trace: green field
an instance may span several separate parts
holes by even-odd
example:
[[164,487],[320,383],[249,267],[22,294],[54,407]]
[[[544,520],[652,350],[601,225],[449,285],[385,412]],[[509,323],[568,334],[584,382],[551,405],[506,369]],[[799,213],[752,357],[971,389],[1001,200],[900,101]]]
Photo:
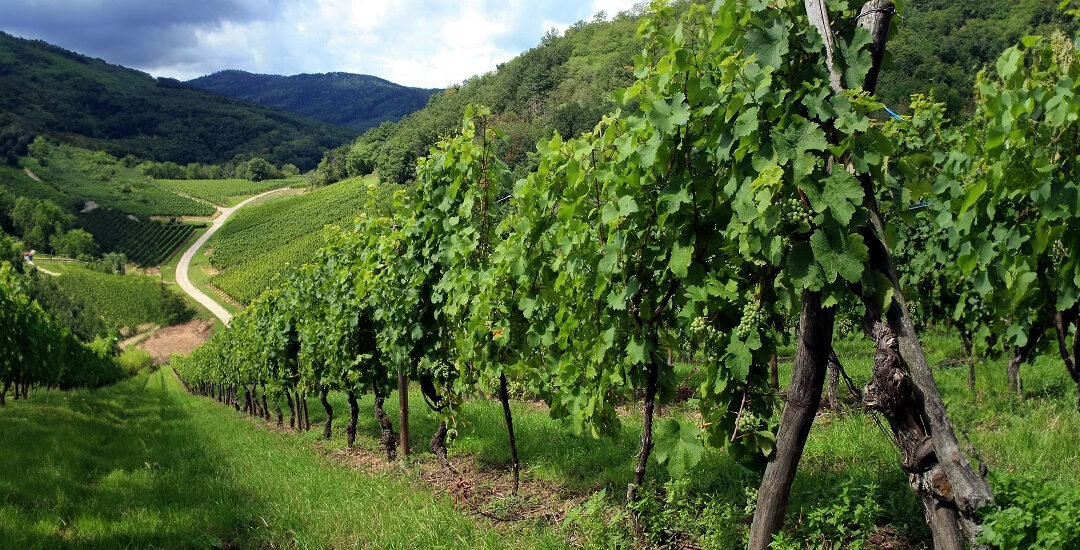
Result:
[[232,206],[244,197],[254,195],[274,189],[286,187],[295,187],[306,183],[306,179],[303,175],[290,178],[273,180],[266,180],[257,182],[244,179],[203,180],[155,180],[156,184],[181,194],[205,200],[221,206]]
[[331,462],[302,439],[256,427],[236,413],[210,401],[186,395],[168,369],[96,391],[40,392],[0,410],[0,449],[8,468],[0,480],[0,547],[27,549],[91,548],[562,548],[556,536],[534,529],[509,538],[488,523],[460,513],[446,498],[407,478],[361,474]]
[[380,205],[386,205],[393,187],[377,185],[375,178],[353,178],[301,195],[276,198],[261,204],[248,206],[235,213],[207,246],[213,246],[210,262],[220,273],[211,280],[214,284],[241,302],[248,302],[259,294],[286,263],[302,266],[322,244],[321,230],[328,225],[337,224],[348,227],[374,197]]
[[48,292],[45,305],[57,315],[67,315],[72,317],[68,324],[74,325],[84,333],[102,333],[127,329],[133,330],[142,325],[155,325],[164,326],[190,318],[193,312],[189,309],[179,293],[163,285],[158,277],[131,273],[124,275],[103,273],[82,266],[77,263],[39,260],[38,264],[43,268],[60,276],[44,278],[42,282],[48,284],[47,290],[37,286],[44,292]]
[[214,210],[212,206],[179,195],[155,185],[135,167],[126,165],[110,155],[63,144],[49,146],[42,159],[27,157],[23,159],[23,164],[29,168],[51,188],[40,187],[37,198],[46,198],[72,209],[80,208],[84,201],[93,201],[99,206],[116,208],[120,211],[142,217],[159,216],[205,216],[213,214]]

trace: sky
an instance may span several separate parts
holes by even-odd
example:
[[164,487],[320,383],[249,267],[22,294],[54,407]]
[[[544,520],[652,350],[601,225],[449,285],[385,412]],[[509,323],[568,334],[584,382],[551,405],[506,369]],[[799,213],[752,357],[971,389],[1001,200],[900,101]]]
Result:
[[225,69],[284,75],[340,71],[375,75],[404,85],[438,88],[461,82],[471,76],[485,73],[538,43],[546,31],[553,28],[562,30],[579,20],[590,20],[601,10],[610,18],[622,10],[632,9],[637,0],[79,0],[0,0],[0,30],[17,36],[40,39],[89,56],[148,72],[155,76],[185,80]]

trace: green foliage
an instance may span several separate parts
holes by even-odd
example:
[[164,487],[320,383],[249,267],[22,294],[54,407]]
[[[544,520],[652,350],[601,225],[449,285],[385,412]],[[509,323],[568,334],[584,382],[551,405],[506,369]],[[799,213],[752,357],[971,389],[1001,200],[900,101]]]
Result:
[[540,45],[499,66],[497,70],[475,77],[432,96],[426,107],[394,123],[386,123],[370,130],[353,144],[349,151],[348,176],[354,176],[376,171],[382,181],[403,184],[415,178],[415,162],[444,136],[456,131],[469,104],[483,104],[491,108],[505,137],[497,146],[497,155],[519,177],[535,165],[532,155],[534,142],[548,139],[555,130],[565,137],[577,135],[592,128],[613,105],[609,97],[611,92],[630,83],[632,58],[643,43],[633,34],[638,21],[636,12],[619,14],[612,22],[575,23],[563,35],[549,34]]
[[143,371],[149,369],[153,366],[151,354],[145,350],[132,346],[122,352],[117,359],[117,363],[127,376],[134,376]]
[[910,243],[914,281],[929,281],[946,309],[935,317],[953,320],[980,342],[989,339],[1007,347],[1020,347],[1049,329],[1054,312],[1071,309],[1080,298],[1080,239],[1080,186],[1076,184],[1078,142],[1075,138],[1080,110],[1076,99],[1080,64],[1074,62],[1075,46],[1059,35],[1053,38],[1026,37],[1021,45],[1005,50],[993,71],[980,73],[978,80],[979,101],[971,122],[962,126],[946,124],[942,106],[917,98],[910,129],[897,130],[909,151],[928,148],[932,154],[909,153],[901,157],[896,177],[904,179],[907,192],[897,202],[903,209],[913,201],[926,200],[929,207],[919,223],[899,238]]
[[911,96],[918,94],[930,96],[933,101],[943,103],[950,113],[967,115],[973,111],[976,101],[975,76],[981,68],[993,65],[1001,53],[1027,35],[1051,33],[1054,29],[1075,30],[1076,24],[1057,10],[1058,2],[1043,0],[907,0],[902,4],[901,16],[889,38],[888,51],[893,64],[883,73],[876,95],[895,110],[904,112]]
[[264,159],[257,157],[246,162],[245,169],[245,177],[254,182],[259,182],[271,178],[275,170],[273,166]]
[[0,35],[0,113],[15,120],[18,125],[89,148],[102,149],[119,156],[129,154],[156,161],[220,163],[239,155],[259,155],[276,165],[291,163],[305,170],[314,167],[325,150],[352,139],[357,133],[286,112],[225,98],[190,88],[170,79],[155,79],[144,73],[96,60],[42,42]]
[[1076,520],[1080,511],[1080,489],[1063,487],[1059,484],[1038,482],[1033,479],[1006,475],[999,475],[994,478],[995,507],[984,515],[984,521],[979,540],[999,550],[1063,550],[1080,546],[1080,527]]
[[197,88],[292,112],[331,124],[363,132],[385,121],[395,122],[402,117],[424,107],[431,95],[438,90],[406,87],[373,76],[347,73],[305,74],[286,76],[254,74],[236,70],[225,70],[191,80],[185,83]]
[[72,229],[62,233],[56,233],[50,240],[51,248],[59,255],[71,258],[88,259],[98,255],[99,249],[91,234],[81,229]]
[[98,386],[116,381],[123,375],[109,349],[93,349],[77,339],[70,329],[59,323],[31,298],[25,280],[13,270],[10,263],[0,262],[0,377],[5,391],[14,382],[27,386],[68,388],[83,386]]
[[46,143],[40,157],[27,158],[23,163],[45,183],[41,188],[45,195],[22,193],[17,189],[12,189],[18,194],[36,198],[49,199],[71,210],[83,210],[88,200],[102,207],[111,207],[139,217],[161,216],[211,215],[214,209],[210,206],[176,194],[155,185],[136,167],[130,167],[108,153],[84,149],[64,144],[56,145]]

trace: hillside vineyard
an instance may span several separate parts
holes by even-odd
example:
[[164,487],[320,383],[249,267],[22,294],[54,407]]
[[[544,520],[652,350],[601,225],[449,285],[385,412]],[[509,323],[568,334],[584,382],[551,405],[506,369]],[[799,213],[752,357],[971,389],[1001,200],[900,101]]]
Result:
[[[540,45],[480,77],[438,92],[342,73],[277,77],[226,70],[192,82],[228,93],[367,129],[350,145],[320,143],[322,162],[302,164],[287,141],[269,153],[206,165],[128,160],[37,137],[13,166],[0,169],[0,225],[18,237],[0,236],[0,404],[0,452],[18,458],[0,496],[1,546],[601,548],[1064,550],[1080,548],[1080,88],[1080,3],[923,1],[900,6],[886,0],[657,2],[546,34]],[[375,88],[391,97],[384,110],[328,109],[319,82]],[[82,438],[127,442],[135,433],[141,444],[91,454]],[[27,243],[80,252],[77,258],[36,258]],[[182,215],[218,212],[211,236]],[[941,31],[934,45],[904,28],[916,29]],[[230,306],[215,322],[213,293]],[[43,455],[47,468],[25,459],[29,448]],[[172,292],[175,280],[202,302]]]

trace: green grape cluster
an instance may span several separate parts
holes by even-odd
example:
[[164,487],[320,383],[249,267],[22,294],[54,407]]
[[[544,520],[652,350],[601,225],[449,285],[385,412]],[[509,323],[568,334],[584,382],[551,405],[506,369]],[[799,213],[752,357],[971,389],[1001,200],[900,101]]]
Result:
[[801,227],[805,224],[808,228],[811,220],[811,214],[803,205],[802,201],[797,198],[792,198],[784,201],[784,220],[790,224]]
[[1066,248],[1061,240],[1056,240],[1054,243],[1054,255],[1060,258],[1065,258],[1068,256]]
[[838,332],[842,335],[846,335],[850,334],[854,328],[854,324],[850,316],[845,315],[838,318],[836,327]]
[[736,422],[736,429],[738,434],[748,434],[759,430],[762,426],[762,420],[756,414],[749,410],[744,410]]
[[752,331],[756,331],[759,327],[764,326],[766,322],[766,317],[764,312],[759,308],[755,302],[749,302],[743,307],[742,317],[740,323],[736,329],[736,333],[739,339],[744,340],[748,338]]

